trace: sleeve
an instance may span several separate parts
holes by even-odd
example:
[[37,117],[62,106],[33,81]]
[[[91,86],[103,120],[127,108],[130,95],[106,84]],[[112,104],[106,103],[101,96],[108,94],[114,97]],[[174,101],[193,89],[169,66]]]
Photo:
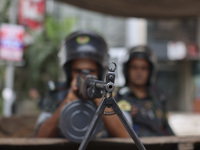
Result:
[[115,95],[115,99],[119,107],[123,113],[123,114],[127,120],[130,125],[133,126],[133,123],[132,118],[130,114],[131,106],[131,104],[124,99],[123,98],[121,94],[120,92],[119,94],[119,90]]
[[44,122],[52,116],[52,113],[48,112],[42,112],[39,116],[36,122],[36,127],[38,127]]
[[56,110],[57,106],[57,93],[55,92],[50,93],[48,92],[46,96],[41,100],[40,104],[40,108],[42,111],[39,115],[36,122],[34,131],[33,133],[35,137],[37,133],[42,123],[43,123],[52,116],[53,112]]
[[163,112],[163,126],[165,130],[167,135],[175,135],[172,129],[169,124],[168,119],[168,114],[167,103],[167,99],[165,96],[165,100],[161,101],[162,108]]
[[40,103],[40,107],[43,112],[49,112],[53,113],[57,108],[59,104],[59,100],[58,99],[59,93],[57,92],[47,92],[46,96],[42,99]]
[[163,122],[163,126],[168,136],[169,135],[175,135],[175,134],[172,129],[170,125],[169,126],[168,117],[168,113],[165,107],[163,114],[164,114]]
[[166,135],[175,135],[172,129],[169,124],[168,119],[168,113],[167,104],[168,100],[166,95],[159,87],[153,86],[152,85],[151,89],[150,89],[153,94],[153,98],[154,96],[158,101],[160,105],[161,109],[163,113],[162,122],[162,127]]
[[33,132],[33,136],[36,136],[37,133],[42,123],[43,123],[52,116],[52,113],[48,112],[45,112],[45,111],[41,113],[38,118],[36,122],[34,131]]

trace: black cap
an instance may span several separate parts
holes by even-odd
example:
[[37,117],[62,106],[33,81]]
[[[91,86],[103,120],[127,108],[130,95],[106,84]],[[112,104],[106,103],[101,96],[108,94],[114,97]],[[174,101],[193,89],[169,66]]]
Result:
[[103,37],[96,33],[97,32],[87,31],[78,31],[71,33],[63,42],[62,47],[61,45],[61,50],[64,51],[63,55],[65,56],[65,60],[63,61],[63,65],[65,73],[67,77],[68,86],[69,86],[71,79],[71,62],[76,59],[83,58],[87,58],[92,60],[97,63],[97,64],[99,68],[99,79],[103,79],[105,72],[106,66],[108,62],[109,57],[108,52],[108,47],[106,42]]

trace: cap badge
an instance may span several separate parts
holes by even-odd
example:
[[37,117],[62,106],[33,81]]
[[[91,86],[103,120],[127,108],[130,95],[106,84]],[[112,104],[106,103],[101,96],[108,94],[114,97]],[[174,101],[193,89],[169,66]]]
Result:
[[78,36],[76,40],[78,44],[85,44],[89,42],[90,40],[91,39],[87,36],[79,36],[79,38]]

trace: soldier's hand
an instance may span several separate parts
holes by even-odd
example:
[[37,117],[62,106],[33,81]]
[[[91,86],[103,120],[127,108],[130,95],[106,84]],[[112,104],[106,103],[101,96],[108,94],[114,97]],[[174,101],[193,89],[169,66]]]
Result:
[[76,85],[76,78],[74,78],[71,83],[71,84],[67,97],[65,99],[64,103],[66,104],[67,103],[78,99],[77,93],[78,89]]
[[100,98],[97,98],[93,99],[93,102],[98,106],[99,106],[103,98],[104,97]]

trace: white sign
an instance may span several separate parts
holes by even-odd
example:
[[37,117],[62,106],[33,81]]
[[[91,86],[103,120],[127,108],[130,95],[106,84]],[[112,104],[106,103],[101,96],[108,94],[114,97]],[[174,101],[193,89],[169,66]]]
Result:
[[187,49],[184,43],[180,41],[176,41],[178,42],[169,42],[167,45],[167,55],[170,60],[180,60],[185,58],[187,54]]
[[0,30],[0,58],[4,60],[14,61],[18,62],[22,60],[23,55],[24,39],[25,31],[23,26],[10,24],[2,24]]

